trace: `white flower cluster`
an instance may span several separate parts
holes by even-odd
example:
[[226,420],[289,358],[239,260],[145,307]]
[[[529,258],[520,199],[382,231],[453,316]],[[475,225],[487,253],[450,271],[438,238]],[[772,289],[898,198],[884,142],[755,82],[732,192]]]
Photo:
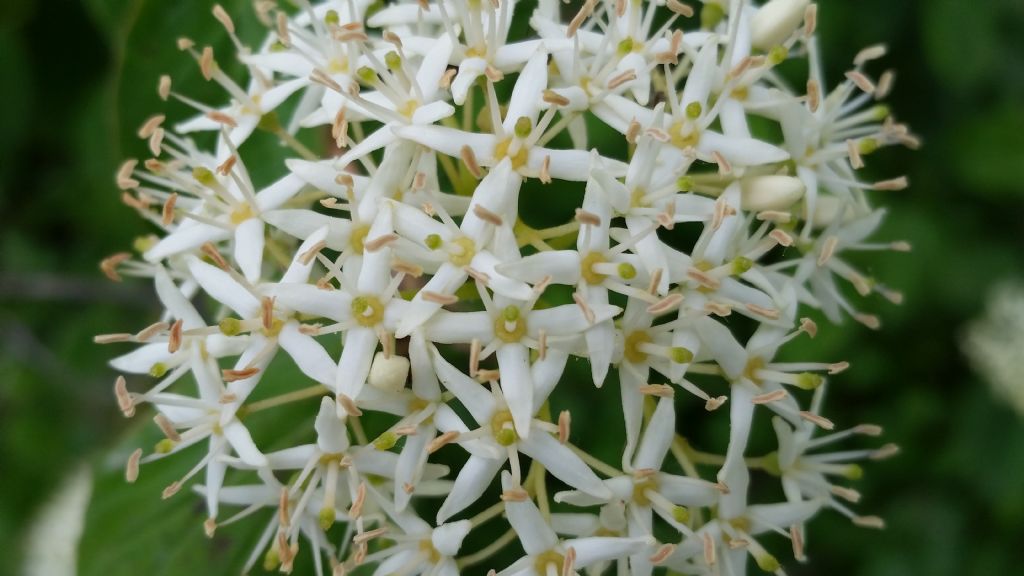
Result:
[[[165,498],[202,472],[208,531],[261,510],[274,509],[249,562],[288,572],[305,546],[319,574],[376,566],[374,574],[449,575],[483,566],[517,538],[525,554],[498,574],[651,574],[657,567],[684,574],[745,574],[749,554],[763,571],[782,572],[760,537],[774,531],[791,540],[795,557],[803,560],[804,523],[823,507],[837,510],[862,526],[882,524],[847,507],[859,494],[836,482],[860,475],[854,459],[886,457],[895,448],[829,452],[834,443],[856,434],[878,435],[878,426],[861,425],[838,432],[820,412],[826,376],[846,369],[846,363],[780,361],[780,346],[817,326],[797,313],[802,306],[877,327],[877,317],[856,311],[843,284],[897,301],[899,295],[865,276],[847,259],[851,252],[907,247],[867,241],[884,215],[870,206],[866,191],[903,189],[905,178],[867,183],[856,176],[865,155],[890,144],[916,145],[916,139],[877,102],[891,89],[892,73],[871,79],[864,67],[885,53],[879,46],[863,50],[838,87],[825,91],[815,36],[816,6],[807,0],[707,0],[696,8],[679,0],[589,0],[572,8],[542,0],[529,12],[515,0],[330,0],[314,6],[299,0],[295,11],[256,1],[258,15],[273,31],[257,50],[243,44],[223,8],[214,8],[250,75],[248,85],[235,83],[221,68],[212,49],[182,38],[178,44],[231,99],[217,109],[178,93],[164,76],[158,93],[196,108],[198,116],[169,129],[157,115],[139,129],[154,157],[125,163],[117,177],[125,201],[163,232],[102,263],[105,273],[152,277],[166,315],[139,333],[102,335],[97,341],[141,343],[112,362],[116,370],[157,379],[143,392],[130,391],[123,376],[114,387],[124,414],[150,403],[164,438],[151,454],[132,453],[126,476],[133,482],[141,465],[202,444],[207,451]],[[252,440],[251,415],[284,406],[309,405],[308,418],[288,425],[299,444],[269,452]],[[276,182],[256,187],[244,160],[247,141],[258,129],[278,136],[283,153]],[[712,442],[676,435],[676,406],[694,406],[730,432],[722,457],[693,448]],[[561,225],[536,229],[523,220],[546,210],[525,200],[528,188],[579,202]],[[575,430],[561,403],[578,410],[595,405],[620,405],[625,429]],[[756,458],[745,455],[755,413],[772,414],[778,450]],[[280,396],[259,394],[269,366],[285,356],[305,375]],[[571,441],[617,437],[622,459],[609,463]],[[504,532],[489,523],[503,517],[512,528],[480,550],[464,552],[461,544],[470,531]],[[748,498],[752,469],[757,483],[782,484],[783,502],[754,504]],[[566,380],[569,357],[588,359],[593,385]],[[368,438],[369,421],[385,422],[383,433]]]

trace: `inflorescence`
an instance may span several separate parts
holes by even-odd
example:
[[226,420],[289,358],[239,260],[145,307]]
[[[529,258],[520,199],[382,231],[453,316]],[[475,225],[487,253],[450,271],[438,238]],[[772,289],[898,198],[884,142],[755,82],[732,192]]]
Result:
[[[169,457],[196,458],[190,472],[163,492],[170,498],[196,475],[206,479],[192,488],[206,499],[206,533],[266,509],[264,529],[247,565],[290,572],[299,553],[311,554],[317,575],[376,566],[376,574],[449,575],[475,569],[544,576],[603,573],[745,574],[749,557],[764,571],[781,573],[780,562],[761,543],[774,533],[790,540],[794,558],[804,560],[805,523],[823,508],[838,511],[859,525],[881,527],[881,519],[852,511],[860,495],[844,483],[862,474],[856,461],[891,456],[895,446],[838,451],[839,441],[882,433],[867,423],[839,430],[821,412],[827,380],[849,367],[845,361],[788,361],[778,353],[788,341],[819,331],[801,312],[814,308],[835,324],[848,317],[876,329],[880,320],[854,306],[850,291],[899,301],[900,295],[859,271],[854,253],[908,249],[905,243],[872,241],[884,214],[869,203],[870,191],[904,189],[905,177],[869,182],[857,177],[867,155],[889,145],[917,146],[917,139],[879,102],[892,88],[892,72],[873,77],[866,71],[885,51],[867,47],[834,89],[825,87],[815,31],[817,7],[808,0],[705,0],[587,0],[570,7],[553,0],[294,1],[294,7],[258,0],[256,12],[271,32],[256,50],[238,38],[230,15],[214,7],[249,78],[239,83],[223,70],[213,49],[182,38],[177,47],[194,58],[204,78],[227,91],[229,104],[213,107],[176,91],[170,77],[159,78],[158,94],[196,109],[196,116],[172,127],[158,114],[139,129],[153,157],[125,162],[116,178],[125,202],[161,231],[101,263],[108,277],[150,277],[166,312],[140,333],[97,336],[97,341],[139,344],[112,364],[133,379],[117,378],[115,396],[126,417],[149,403],[164,437],[151,451],[131,454],[126,479],[135,481],[141,464]],[[245,145],[259,131],[279,140],[276,181],[257,185]],[[677,407],[729,430],[721,455],[695,449],[712,441],[677,435]],[[308,407],[273,447],[254,442],[254,413]],[[622,423],[590,430],[572,426],[571,407],[621,406]],[[546,211],[541,196],[575,199],[576,210],[557,226],[536,229],[521,218]],[[756,412],[772,418],[775,451],[754,457],[746,454]],[[303,375],[262,394],[278,362],[294,363]],[[617,437],[622,459],[599,458],[591,437]],[[461,542],[474,529],[498,535],[483,549],[464,551]],[[775,483],[782,501],[752,502],[750,486]],[[508,566],[489,565],[516,538],[525,554]],[[587,359],[591,384],[565,368],[572,358]]]

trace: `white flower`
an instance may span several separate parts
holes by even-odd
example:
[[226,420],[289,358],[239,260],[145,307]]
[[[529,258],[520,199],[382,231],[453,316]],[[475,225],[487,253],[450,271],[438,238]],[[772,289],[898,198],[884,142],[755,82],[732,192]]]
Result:
[[[520,478],[519,453],[538,461],[556,477],[569,485],[599,497],[608,496],[608,490],[586,464],[567,447],[551,436],[551,424],[531,417],[525,427],[514,427],[513,414],[499,384],[494,382],[490,392],[448,363],[435,350],[434,363],[441,382],[471,414],[478,427],[472,430],[448,407],[439,410],[435,418],[439,427],[447,432],[457,432],[456,441],[470,453],[469,459],[459,473],[452,490],[438,512],[438,522],[443,522],[477,500],[505,463],[511,461],[513,478]],[[532,379],[539,389],[533,396],[531,411],[536,412],[554,386],[566,359],[565,355],[551,351],[546,359],[535,363],[530,371]]]
[[[525,556],[499,573],[503,575],[516,574],[543,576],[552,572],[563,573],[569,566],[569,574],[575,568],[585,568],[589,565],[634,554],[650,547],[652,541],[648,538],[604,537],[589,537],[560,540],[550,526],[542,517],[535,504],[529,499],[522,500],[512,497],[506,500],[505,508],[509,520],[526,552]],[[518,489],[510,473],[504,472],[501,479],[502,489],[507,492]]]

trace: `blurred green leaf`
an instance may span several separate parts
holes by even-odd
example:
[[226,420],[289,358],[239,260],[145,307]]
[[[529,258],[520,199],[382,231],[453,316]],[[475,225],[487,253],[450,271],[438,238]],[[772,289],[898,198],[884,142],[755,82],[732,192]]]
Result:
[[95,473],[95,485],[80,546],[79,571],[80,576],[135,576],[139,575],[192,576],[202,574],[239,574],[251,547],[255,543],[263,523],[255,519],[220,529],[211,541],[206,538],[202,526],[206,515],[199,497],[187,489],[168,500],[160,500],[160,494],[167,485],[176,480],[199,458],[204,447],[191,449],[165,461],[145,466],[136,484],[126,484],[122,465],[137,443],[153,445],[159,434],[147,427],[145,431],[139,430],[100,460]]
[[9,179],[17,164],[6,160],[15,157],[29,123],[32,111],[31,85],[30,81],[28,56],[21,38],[8,28],[4,27],[0,29],[0,77],[4,78],[4,96],[3,105],[0,110],[0,156],[5,161],[0,161],[0,209],[6,204]]
[[954,159],[958,177],[967,189],[998,200],[1021,200],[1024,196],[1024,183],[1021,172],[1024,161],[1024,111],[1019,102],[1008,103],[967,118],[955,132],[956,136],[947,145],[949,156]]
[[996,9],[990,6],[956,0],[935,0],[928,3],[928,8],[922,11],[925,54],[933,71],[941,79],[943,88],[963,92],[975,89],[991,78],[999,65],[1000,40],[994,32],[999,15]]

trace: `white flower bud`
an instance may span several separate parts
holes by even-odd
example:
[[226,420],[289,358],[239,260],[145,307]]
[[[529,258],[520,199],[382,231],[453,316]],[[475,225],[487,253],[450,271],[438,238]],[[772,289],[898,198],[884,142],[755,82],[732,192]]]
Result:
[[792,176],[778,175],[765,175],[763,176],[755,176],[744,179],[741,184],[741,206],[744,210],[756,212],[774,210],[786,210],[802,198],[806,190],[804,183],[798,178]]
[[810,0],[770,0],[757,11],[751,22],[751,39],[753,47],[766,51],[777,45],[782,44],[800,25],[803,20],[804,14]]
[[392,392],[400,390],[404,387],[410,368],[410,361],[403,356],[395,355],[388,357],[382,352],[377,352],[372,363],[368,379],[370,385],[382,391]]
[[838,218],[841,211],[845,209],[842,219],[844,223],[852,221],[855,217],[855,212],[852,207],[848,207],[846,202],[834,196],[818,196],[815,202],[813,213],[812,225],[816,228],[823,228],[829,226]]

